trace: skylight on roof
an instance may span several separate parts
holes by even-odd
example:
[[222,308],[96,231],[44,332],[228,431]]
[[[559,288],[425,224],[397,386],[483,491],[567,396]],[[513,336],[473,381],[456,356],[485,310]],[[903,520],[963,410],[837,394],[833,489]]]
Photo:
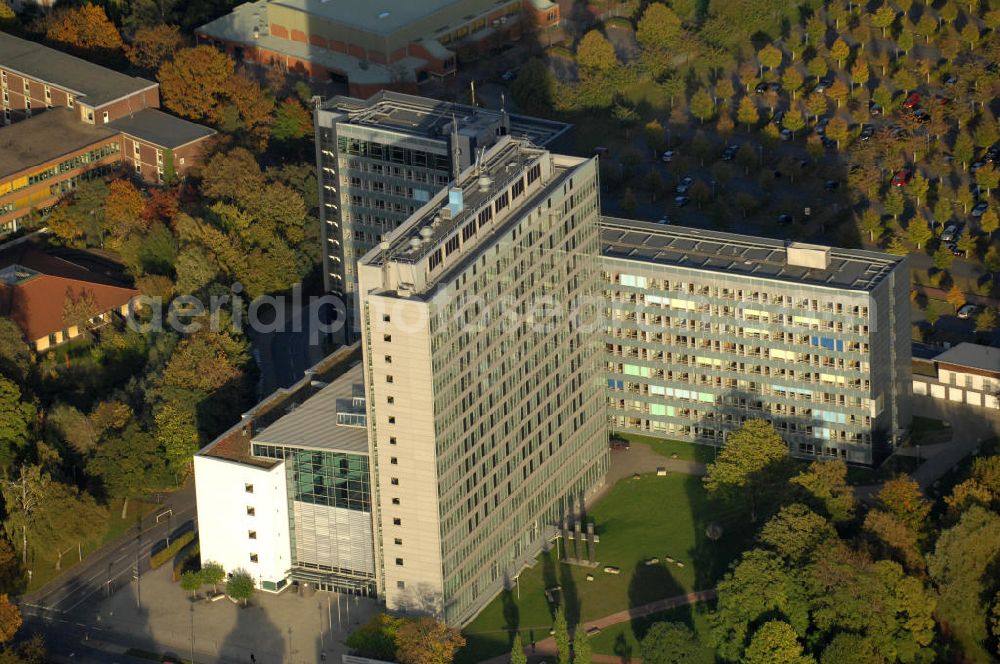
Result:
[[16,285],[26,280],[39,274],[38,272],[29,268],[17,264],[13,264],[0,269],[0,281],[9,286]]

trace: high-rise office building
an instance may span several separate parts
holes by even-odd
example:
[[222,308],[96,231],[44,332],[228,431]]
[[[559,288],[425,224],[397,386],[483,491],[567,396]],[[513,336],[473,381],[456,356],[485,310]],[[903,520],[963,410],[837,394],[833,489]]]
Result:
[[607,385],[612,429],[720,445],[747,417],[771,420],[795,456],[872,464],[885,456],[899,432],[910,424],[910,335],[909,278],[905,258],[871,251],[840,249],[703,230],[606,218],[601,221],[603,268],[609,296],[606,336]]
[[571,126],[562,123],[390,92],[381,92],[366,100],[338,96],[316,107],[315,121],[325,288],[343,296],[349,313],[356,310],[357,260],[377,245],[384,235],[393,230],[474,162],[478,153],[508,135],[528,140],[538,146],[548,146],[567,134]]
[[376,545],[385,600],[390,608],[432,609],[454,624],[468,621],[552,540],[561,517],[602,484],[609,464],[599,338],[590,328],[601,302],[596,160],[556,155],[511,138],[503,138],[460,176],[453,187],[436,195],[358,264],[376,524]]

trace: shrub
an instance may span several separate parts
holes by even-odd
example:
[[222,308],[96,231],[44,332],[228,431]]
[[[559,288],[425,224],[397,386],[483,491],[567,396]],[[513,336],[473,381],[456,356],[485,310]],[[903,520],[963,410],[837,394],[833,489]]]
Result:
[[171,541],[170,545],[150,556],[150,563],[151,569],[156,569],[174,558],[180,551],[194,540],[195,535],[193,531],[188,531]]

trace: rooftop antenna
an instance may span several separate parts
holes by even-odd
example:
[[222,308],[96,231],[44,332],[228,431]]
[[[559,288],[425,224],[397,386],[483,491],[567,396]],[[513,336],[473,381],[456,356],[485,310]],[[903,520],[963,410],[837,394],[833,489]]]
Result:
[[505,106],[505,97],[504,93],[501,93],[501,135],[510,135],[510,119]]
[[451,141],[452,179],[457,183],[461,170],[460,158],[461,150],[458,142],[459,138],[457,118],[452,114]]

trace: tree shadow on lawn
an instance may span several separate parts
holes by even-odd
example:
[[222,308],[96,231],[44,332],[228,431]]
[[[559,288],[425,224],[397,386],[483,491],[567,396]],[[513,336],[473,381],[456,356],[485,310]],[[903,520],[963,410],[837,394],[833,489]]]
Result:
[[[664,561],[648,565],[643,561],[638,561],[635,566],[628,591],[630,611],[655,601],[684,594],[685,590],[674,578]],[[630,622],[631,629],[637,640],[641,641],[645,635],[651,623],[642,616],[633,616]],[[690,614],[690,607],[686,606],[676,609],[686,615]]]
[[[739,506],[725,503],[708,495],[701,478],[689,475],[684,485],[692,508],[693,547],[687,552],[694,569],[694,590],[703,590],[713,588],[729,568],[731,564],[749,544],[755,530],[749,516],[749,511]],[[717,540],[709,537],[709,526],[714,524],[719,526]]]

